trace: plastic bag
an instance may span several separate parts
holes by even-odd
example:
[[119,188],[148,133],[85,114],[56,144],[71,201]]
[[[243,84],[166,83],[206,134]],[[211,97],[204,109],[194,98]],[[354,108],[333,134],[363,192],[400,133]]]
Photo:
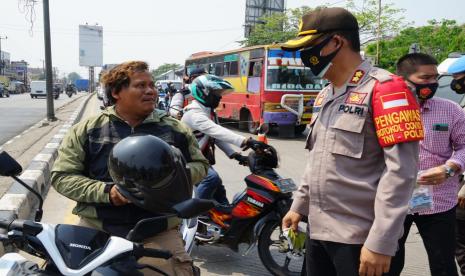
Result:
[[298,227],[298,231],[294,231],[292,228],[284,229],[283,232],[284,238],[285,236],[289,245],[290,252],[290,257],[296,257],[303,256],[306,238],[307,232],[306,234],[305,228],[300,225]]
[[[417,182],[411,198],[409,202],[408,211],[409,214],[419,213],[420,212],[430,211],[434,208],[433,201],[433,186],[429,185],[420,185],[419,186]],[[418,171],[418,177],[420,177],[423,171]]]

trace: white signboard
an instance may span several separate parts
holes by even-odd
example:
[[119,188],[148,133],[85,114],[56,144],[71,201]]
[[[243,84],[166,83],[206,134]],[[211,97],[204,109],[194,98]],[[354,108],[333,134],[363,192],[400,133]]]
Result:
[[79,25],[79,66],[86,66],[101,67],[103,64],[103,26]]

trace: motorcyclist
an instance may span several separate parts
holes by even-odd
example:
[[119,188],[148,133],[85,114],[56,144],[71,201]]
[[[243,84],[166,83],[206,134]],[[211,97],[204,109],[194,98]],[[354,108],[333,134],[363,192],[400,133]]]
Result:
[[190,70],[184,80],[185,87],[181,90],[174,94],[171,100],[169,107],[169,114],[177,119],[181,119],[183,113],[183,109],[186,104],[186,99],[191,98],[191,93],[188,86],[192,83],[193,80],[199,76],[207,73],[204,68],[196,68],[191,70]]
[[[164,112],[155,109],[157,94],[152,77],[145,62],[133,61],[120,64],[103,75],[102,80],[109,106],[98,115],[82,121],[72,127],[63,141],[53,168],[51,181],[54,188],[60,193],[78,203],[72,212],[80,217],[80,225],[99,229],[124,238],[139,220],[156,216],[166,211],[166,204],[161,204],[160,209],[145,209],[138,206],[136,196],[143,196],[135,190],[133,196],[116,187],[123,183],[116,177],[116,186],[109,174],[108,156],[117,156],[111,149],[116,149],[119,142],[132,134],[150,134],[161,138],[168,143],[178,148],[187,162],[192,184],[196,184],[206,175],[208,163],[202,154],[190,130]],[[164,231],[143,241],[145,247],[167,249],[173,253],[173,257],[166,261],[152,258],[140,261],[160,268],[170,275],[193,275],[192,260],[184,250],[183,241],[178,231],[179,219],[165,221],[162,225]],[[128,186],[130,180],[137,180],[136,176],[140,178],[156,177],[155,173],[159,171],[154,169],[156,155],[152,154],[146,157],[147,164],[141,167],[136,174],[123,175],[127,180],[123,184]],[[153,146],[143,145],[130,152],[137,152],[138,157],[153,151]],[[162,191],[163,195],[157,195],[167,201],[173,195],[183,191]],[[127,165],[121,168],[131,168]],[[137,189],[141,189],[139,183]],[[142,198],[148,198],[145,194]]]
[[219,125],[215,109],[218,105],[223,95],[233,92],[233,86],[228,82],[216,76],[205,74],[194,79],[190,86],[190,90],[192,94],[193,101],[184,108],[184,114],[181,121],[192,129],[196,137],[203,154],[208,160],[210,164],[207,176],[197,185],[196,195],[198,198],[213,199],[224,205],[230,204],[226,196],[226,191],[218,174],[212,167],[215,163],[215,146],[218,146],[230,159],[234,159],[244,166],[247,162],[247,157],[242,155],[231,147],[231,144],[241,148],[251,147],[256,143],[261,143],[251,138],[247,138],[237,134]]

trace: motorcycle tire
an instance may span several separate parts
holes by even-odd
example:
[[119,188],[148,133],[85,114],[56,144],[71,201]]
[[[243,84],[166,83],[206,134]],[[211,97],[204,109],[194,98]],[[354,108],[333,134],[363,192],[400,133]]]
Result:
[[[260,233],[258,240],[258,254],[262,263],[271,274],[277,276],[300,276],[304,261],[304,257],[293,259],[289,257],[286,252],[282,253],[280,252],[275,239],[278,238],[278,241],[285,238],[282,233],[281,222],[276,220],[272,220],[267,222]],[[275,237],[277,233],[279,237]]]

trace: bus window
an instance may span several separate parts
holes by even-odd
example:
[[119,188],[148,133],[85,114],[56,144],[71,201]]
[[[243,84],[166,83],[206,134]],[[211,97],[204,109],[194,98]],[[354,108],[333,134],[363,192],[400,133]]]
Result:
[[236,61],[232,61],[234,62],[230,62],[229,74],[232,75],[238,75],[238,62]]
[[229,76],[229,66],[230,62],[225,62],[223,68],[224,68],[223,75],[225,76]]
[[249,77],[259,77],[261,76],[262,66],[263,65],[262,60],[257,60],[259,61],[251,61],[249,67]]
[[215,66],[215,73],[213,73],[217,76],[223,76],[223,63],[216,63]]
[[207,67],[208,65],[208,71],[207,69],[208,74],[215,74],[215,64],[208,64]]
[[274,66],[268,68],[267,73],[267,81],[266,88],[270,90],[320,90],[324,87],[326,82],[323,79],[317,78],[311,73],[310,69],[302,67],[298,68],[289,68],[286,66]]

